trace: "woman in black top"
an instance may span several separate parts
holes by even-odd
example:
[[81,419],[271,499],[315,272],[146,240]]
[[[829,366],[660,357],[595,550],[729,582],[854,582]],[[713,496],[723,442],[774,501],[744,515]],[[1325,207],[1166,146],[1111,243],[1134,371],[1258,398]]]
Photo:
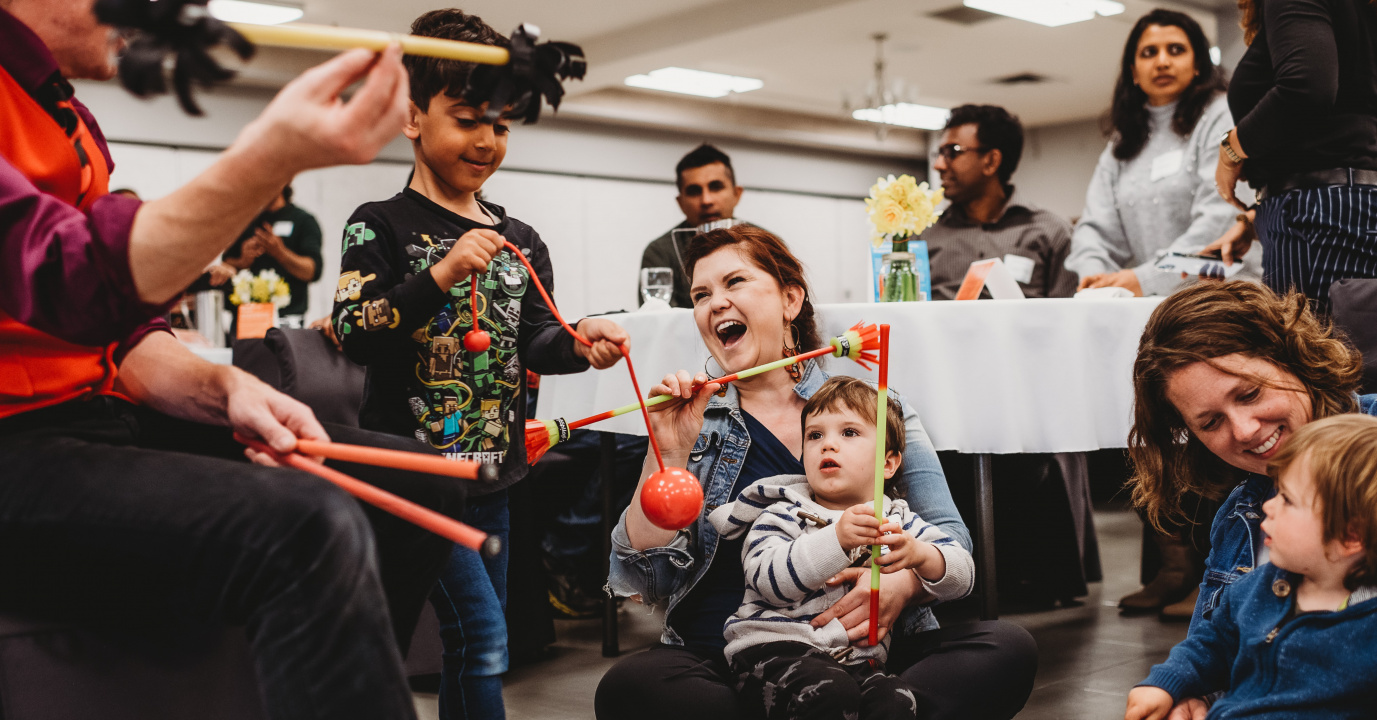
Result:
[[[1274,291],[1301,290],[1321,313],[1328,310],[1329,285],[1336,279],[1377,276],[1377,215],[1372,209],[1377,201],[1377,61],[1373,45],[1377,32],[1377,7],[1365,0],[1241,0],[1242,22],[1249,45],[1231,80],[1227,99],[1238,125],[1222,139],[1216,177],[1220,195],[1242,208],[1233,191],[1241,175],[1259,192],[1255,229],[1264,247],[1264,280]],[[1235,242],[1230,249],[1236,258],[1247,243]]]

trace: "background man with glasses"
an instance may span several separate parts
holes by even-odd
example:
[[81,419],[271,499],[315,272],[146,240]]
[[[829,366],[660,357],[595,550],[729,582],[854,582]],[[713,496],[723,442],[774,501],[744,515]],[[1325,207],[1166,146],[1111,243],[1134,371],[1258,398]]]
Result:
[[1070,297],[1076,290],[1077,276],[1063,267],[1070,249],[1071,227],[1069,221],[1019,198],[1010,180],[1020,160],[1024,135],[1019,120],[999,106],[964,105],[953,109],[942,136],[934,165],[951,205],[920,238],[927,242],[931,266],[933,299],[953,299],[972,261],[1000,257],[1027,297]]

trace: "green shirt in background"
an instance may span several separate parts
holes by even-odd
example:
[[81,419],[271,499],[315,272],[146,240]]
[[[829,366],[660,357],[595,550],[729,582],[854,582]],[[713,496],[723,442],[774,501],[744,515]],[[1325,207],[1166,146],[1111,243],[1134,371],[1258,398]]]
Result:
[[305,315],[309,304],[308,288],[310,283],[319,279],[322,269],[322,234],[319,224],[313,216],[290,202],[280,209],[263,213],[253,223],[223,255],[227,258],[239,258],[242,244],[254,235],[256,229],[266,222],[282,240],[286,248],[297,254],[312,259],[316,268],[310,280],[301,280],[287,272],[275,259],[266,254],[259,257],[248,270],[255,275],[266,269],[272,269],[289,284],[291,298],[289,304],[279,310],[279,315]]

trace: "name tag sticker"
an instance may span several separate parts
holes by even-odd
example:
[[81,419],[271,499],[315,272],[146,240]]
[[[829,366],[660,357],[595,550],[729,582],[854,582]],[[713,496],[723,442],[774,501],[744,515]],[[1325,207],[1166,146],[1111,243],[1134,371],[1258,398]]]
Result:
[[1034,260],[1025,256],[1009,254],[1003,257],[1003,263],[1015,281],[1026,284],[1031,282],[1035,266]]
[[288,237],[292,234],[294,227],[294,222],[289,220],[284,220],[275,222],[272,227],[273,234],[279,237]]
[[1158,155],[1152,162],[1150,180],[1155,182],[1178,172],[1181,168],[1183,160],[1183,151],[1178,150]]

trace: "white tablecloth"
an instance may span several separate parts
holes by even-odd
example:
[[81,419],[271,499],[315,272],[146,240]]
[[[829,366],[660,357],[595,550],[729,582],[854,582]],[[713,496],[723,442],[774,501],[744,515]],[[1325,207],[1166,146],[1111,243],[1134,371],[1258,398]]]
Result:
[[[1094,300],[1050,299],[1031,300],[819,305],[820,333],[830,339],[858,321],[891,324],[890,386],[914,404],[937,449],[983,453],[1072,452],[1125,446],[1131,419],[1131,370],[1142,328],[1161,298]],[[668,372],[683,368],[699,373],[708,355],[688,309],[610,315],[630,332],[633,357],[644,392]],[[542,378],[538,417],[576,420],[635,400],[626,368],[621,363],[608,370]],[[590,426],[594,429],[645,435],[645,427],[638,412]],[[831,373],[873,378],[875,374],[848,360],[827,358],[824,365]]]

